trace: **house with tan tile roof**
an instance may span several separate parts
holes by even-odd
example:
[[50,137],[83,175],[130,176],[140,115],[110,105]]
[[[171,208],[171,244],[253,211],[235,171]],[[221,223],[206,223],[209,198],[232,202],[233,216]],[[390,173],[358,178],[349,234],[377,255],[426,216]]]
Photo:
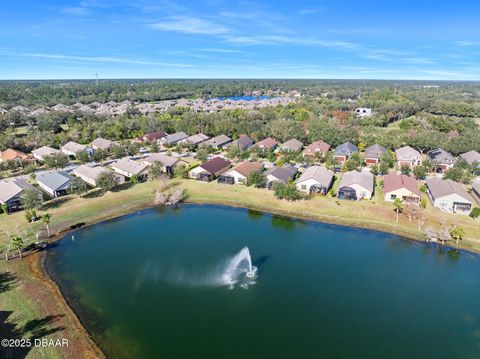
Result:
[[219,183],[228,184],[246,184],[248,177],[252,172],[261,171],[263,168],[263,163],[246,161],[237,165],[223,174],[221,174],[218,180]]
[[3,162],[11,161],[16,160],[27,160],[28,156],[24,153],[20,151],[9,148],[10,149],[5,150],[0,153],[0,163]]

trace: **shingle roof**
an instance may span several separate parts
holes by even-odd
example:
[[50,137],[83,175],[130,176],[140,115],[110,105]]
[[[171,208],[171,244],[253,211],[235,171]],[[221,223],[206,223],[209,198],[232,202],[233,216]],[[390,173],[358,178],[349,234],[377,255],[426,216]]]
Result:
[[149,166],[145,164],[137,161],[132,160],[129,158],[123,158],[118,160],[111,165],[112,168],[116,168],[123,171],[130,173],[136,174],[140,174],[143,171]]
[[247,177],[253,172],[261,170],[263,168],[263,164],[258,162],[250,162],[248,161],[241,163],[236,166],[230,170],[228,172],[235,171],[246,177]]
[[105,139],[99,137],[90,143],[91,146],[96,148],[105,149],[103,150],[110,148],[113,144],[113,142],[109,140]]
[[141,136],[141,140],[142,139],[149,142],[161,139],[167,136],[167,133],[163,131],[158,131],[156,132],[148,133]]
[[196,145],[200,143],[209,139],[210,137],[202,133],[200,133],[188,137],[185,139],[187,142],[193,145]]
[[165,137],[165,141],[168,143],[181,141],[182,140],[187,138],[189,136],[183,132],[179,132],[172,134],[168,135]]
[[324,153],[326,153],[329,151],[330,147],[330,145],[321,140],[319,140],[312,143],[305,148],[303,152],[305,154],[312,154],[318,151],[320,151]]
[[464,159],[465,161],[471,165],[476,162],[480,162],[480,153],[476,151],[472,150],[472,151],[467,152],[460,155],[460,157]]
[[215,157],[205,162],[201,165],[201,169],[202,168],[206,171],[213,174],[216,173],[226,167],[231,165],[231,162],[221,157]]
[[473,199],[466,191],[462,185],[449,179],[445,180],[437,177],[433,177],[426,180],[426,182],[430,192],[434,199],[440,198],[452,194],[456,194],[471,202],[471,203],[475,203]]
[[310,179],[313,179],[325,187],[329,187],[332,181],[333,177],[333,172],[329,170],[322,166],[310,166],[305,171],[297,181],[297,183],[300,183]]
[[349,142],[346,142],[336,147],[335,152],[334,150],[334,155],[347,156],[353,153],[358,151],[358,147],[353,144]]
[[231,142],[231,138],[225,135],[219,135],[217,136],[212,138],[204,142],[205,144],[215,146],[221,146],[227,143]]
[[5,203],[12,198],[20,194],[23,190],[28,189],[34,189],[34,187],[29,184],[26,176],[21,176],[17,177],[0,180],[0,202]]
[[386,148],[378,144],[375,144],[370,146],[365,149],[365,158],[377,158],[377,159],[382,155],[386,153]]
[[276,166],[269,169],[265,172],[265,176],[271,175],[277,179],[283,181],[287,182],[289,178],[293,179],[298,170],[296,167],[289,165],[285,165],[281,167],[276,167]]
[[166,167],[170,167],[176,164],[179,160],[179,158],[163,154],[157,153],[152,153],[152,154],[144,159],[144,161],[149,163],[152,164],[155,162],[159,161],[163,164],[162,165]]
[[374,177],[372,173],[368,172],[360,172],[355,170],[353,171],[347,172],[343,174],[339,187],[346,187],[350,186],[354,184],[358,184],[365,188],[371,192],[373,192],[374,186]]
[[427,152],[427,155],[433,162],[441,164],[445,164],[449,165],[454,163],[455,159],[453,155],[446,151],[440,148],[436,148],[438,149],[431,150]]
[[395,154],[397,158],[397,160],[406,159],[408,160],[414,158],[421,158],[421,156],[420,152],[409,146],[405,146],[395,150]]
[[269,137],[257,142],[256,146],[257,145],[259,147],[264,147],[270,149],[275,147],[278,143],[276,140],[270,137]]
[[53,148],[48,146],[45,146],[41,147],[32,151],[32,153],[36,155],[41,157],[48,156],[52,155],[59,152],[59,150]]
[[81,151],[85,150],[86,146],[84,145],[82,145],[72,141],[70,141],[61,147],[61,149],[67,151],[75,153]]
[[421,197],[421,194],[419,190],[417,181],[412,177],[406,175],[388,174],[383,177],[384,181],[384,191],[385,193],[397,190],[403,188],[405,188],[419,197]]
[[242,135],[236,140],[231,143],[237,145],[241,149],[245,149],[253,145],[254,144],[254,140],[247,135]]
[[90,179],[95,182],[97,178],[101,173],[105,172],[109,172],[107,169],[101,166],[97,166],[81,165],[73,170],[72,173],[79,176],[81,175]]
[[303,145],[303,143],[296,139],[292,139],[282,144],[282,148],[293,151],[298,151],[302,149]]
[[60,188],[70,181],[72,180],[72,176],[64,172],[60,171],[50,170],[52,171],[45,171],[36,173],[36,181],[43,184],[47,187],[53,190]]

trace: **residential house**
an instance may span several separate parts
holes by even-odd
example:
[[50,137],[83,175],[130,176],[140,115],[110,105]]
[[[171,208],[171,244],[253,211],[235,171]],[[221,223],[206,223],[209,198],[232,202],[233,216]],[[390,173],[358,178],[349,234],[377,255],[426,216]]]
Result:
[[93,155],[93,150],[89,147],[77,143],[72,141],[70,141],[61,147],[61,151],[66,155],[68,156],[75,157],[78,152],[83,151],[87,152],[89,156]]
[[253,145],[254,144],[254,140],[250,137],[247,135],[242,134],[237,140],[235,140],[228,144],[228,146],[233,145],[235,145],[239,147],[239,149],[243,151],[247,149]]
[[304,192],[311,193],[317,193],[325,195],[331,187],[334,175],[332,171],[329,170],[322,166],[312,166],[307,168],[304,172],[296,182],[297,189]]
[[198,134],[193,135],[186,138],[187,139],[182,140],[182,143],[185,143],[193,147],[195,147],[199,145],[203,142],[209,139],[210,139],[210,137],[202,133],[198,133]]
[[23,209],[23,196],[25,190],[34,190],[33,186],[29,184],[28,180],[28,176],[19,176],[17,177],[0,180],[0,204],[7,206],[8,213]]
[[225,135],[219,135],[203,142],[201,145],[210,146],[211,146],[218,149],[223,147],[232,141],[233,140],[229,137]]
[[319,140],[312,143],[306,147],[303,151],[303,155],[304,157],[308,156],[312,156],[319,155],[322,157],[326,157],[327,154],[330,148],[330,145],[321,140]]
[[349,142],[347,142],[342,144],[335,148],[333,156],[334,160],[338,163],[343,165],[344,162],[348,160],[351,155],[356,152],[358,152],[358,147],[353,144]]
[[97,187],[97,180],[100,174],[109,172],[113,173],[116,179],[117,184],[123,184],[125,181],[125,177],[117,173],[112,172],[106,168],[99,165],[85,164],[75,168],[72,172],[75,176],[81,178],[85,182],[93,187]]
[[230,168],[231,162],[221,157],[215,157],[211,159],[192,169],[188,173],[188,177],[201,181],[209,182],[216,178]]
[[378,144],[375,144],[370,146],[365,149],[365,161],[366,165],[371,166],[378,164],[380,160],[380,157],[386,153],[386,148]]
[[472,183],[472,193],[471,191],[472,196],[480,206],[480,180],[478,180]]
[[9,148],[4,151],[3,150],[0,154],[0,163],[5,162],[17,160],[27,160],[28,156],[24,153],[20,151]]
[[36,172],[36,180],[40,188],[42,189],[51,196],[55,198],[58,197],[63,196],[67,194],[73,177],[65,172],[53,170]]
[[116,161],[110,165],[114,172],[115,172],[128,178],[131,178],[135,176],[140,180],[145,180],[147,176],[148,165],[144,163],[137,161],[131,159],[127,157],[122,158]]
[[280,148],[283,151],[287,151],[294,152],[301,151],[303,147],[303,143],[296,139],[291,139],[281,145]]
[[438,149],[431,150],[427,152],[427,157],[433,164],[436,172],[440,173],[444,173],[447,169],[451,168],[455,164],[456,160],[454,156],[448,152],[440,148],[436,148]]
[[225,184],[246,184],[248,177],[252,172],[261,171],[264,165],[258,162],[252,162],[246,161],[241,163],[224,173],[219,176],[218,182]]
[[476,163],[480,164],[480,153],[476,151],[473,150],[462,154],[461,153],[459,157],[466,161],[469,165],[474,165],[472,164]]
[[173,146],[180,142],[180,141],[184,140],[189,137],[188,135],[183,132],[176,132],[176,133],[168,135],[160,140],[160,141],[168,146]]
[[372,173],[368,172],[360,172],[356,170],[344,173],[340,182],[337,198],[341,199],[354,200],[367,199],[371,199],[374,191],[374,177]]
[[267,188],[269,189],[273,189],[273,184],[277,183],[285,184],[290,180],[294,179],[298,171],[296,167],[287,164],[281,167],[274,166],[268,169],[265,173]]
[[383,192],[384,190],[384,200],[388,202],[394,202],[397,197],[404,202],[408,204],[418,204],[421,198],[421,194],[419,189],[418,182],[412,177],[406,175],[388,174],[383,177],[384,183]]
[[409,146],[405,146],[395,150],[395,153],[398,167],[403,167],[401,166],[406,165],[412,168],[413,167],[417,165],[420,165],[422,161],[422,157],[420,152]]
[[91,148],[96,151],[97,150],[103,150],[109,152],[111,149],[115,144],[114,142],[107,139],[102,138],[98,137],[98,138],[91,142],[90,145]]
[[168,135],[166,132],[162,131],[155,131],[157,132],[153,132],[145,134],[142,136],[138,137],[138,140],[142,142],[146,142],[150,143],[156,141],[154,142],[159,142]]
[[446,180],[436,177],[426,179],[426,183],[428,188],[428,193],[434,207],[440,208],[442,211],[463,214],[469,214],[474,203],[474,199],[467,192],[462,185],[449,179]]
[[170,175],[172,175],[175,169],[179,166],[188,166],[189,163],[179,158],[164,154],[156,153],[152,153],[147,157],[142,160],[143,163],[149,166],[153,165],[156,162],[161,162],[162,166],[164,172]]
[[257,147],[262,150],[274,150],[278,143],[274,138],[268,137],[256,143],[256,147]]
[[33,157],[38,160],[40,161],[44,161],[45,157],[51,156],[55,154],[60,152],[60,151],[51,147],[47,146],[42,146],[44,147],[41,147],[32,151]]
[[359,117],[370,117],[372,114],[372,109],[370,108],[366,108],[362,107],[360,108],[356,108],[355,110],[355,114]]
[[478,151],[471,151],[467,152],[460,155],[460,159],[461,158],[467,162],[470,166],[475,166],[476,168],[475,174],[480,177],[480,153],[476,152]]

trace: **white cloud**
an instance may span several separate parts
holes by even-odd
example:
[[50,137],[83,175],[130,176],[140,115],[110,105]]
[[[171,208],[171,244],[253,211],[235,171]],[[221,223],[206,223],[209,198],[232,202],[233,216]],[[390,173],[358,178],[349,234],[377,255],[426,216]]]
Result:
[[480,44],[477,42],[465,40],[461,40],[463,41],[455,41],[454,44],[461,47],[467,47],[476,46]]
[[62,9],[62,12],[66,14],[78,16],[84,16],[89,14],[89,10],[87,8],[83,7],[69,7]]
[[173,16],[161,22],[153,23],[148,25],[149,28],[158,30],[178,32],[192,34],[220,35],[229,32],[228,28],[220,24],[218,24],[209,20],[195,17],[185,16]]
[[57,60],[88,62],[120,63],[140,65],[149,65],[171,67],[191,67],[194,65],[188,64],[176,63],[162,62],[130,58],[110,56],[82,56],[59,54],[37,53],[24,53],[8,51],[0,51],[4,55],[16,57],[22,57],[39,58]]

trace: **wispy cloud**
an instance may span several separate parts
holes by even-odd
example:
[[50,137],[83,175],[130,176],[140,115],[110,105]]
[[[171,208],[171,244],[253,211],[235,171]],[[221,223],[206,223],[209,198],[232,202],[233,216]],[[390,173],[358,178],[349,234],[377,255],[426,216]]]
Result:
[[131,58],[110,56],[83,56],[60,54],[38,53],[27,53],[8,51],[0,51],[3,55],[7,56],[22,57],[39,58],[57,60],[88,62],[120,63],[128,64],[143,65],[165,66],[174,67],[192,67],[193,65],[189,64],[175,63],[163,62]]
[[149,28],[157,30],[170,31],[191,34],[218,35],[227,33],[230,30],[227,27],[209,20],[203,18],[186,16],[173,16],[168,18],[163,21],[154,23],[148,25]]
[[200,51],[217,53],[240,53],[243,51],[236,49],[217,48],[201,48],[197,50]]
[[459,41],[455,41],[454,44],[461,47],[467,47],[476,46],[480,45],[480,43],[478,42],[466,40],[463,40]]
[[62,12],[66,14],[78,16],[84,16],[89,14],[90,12],[88,8],[79,6],[80,7],[67,7],[62,9]]
[[315,7],[317,8],[307,8],[299,10],[298,13],[300,15],[311,15],[321,13],[323,10],[323,8],[319,7]]

